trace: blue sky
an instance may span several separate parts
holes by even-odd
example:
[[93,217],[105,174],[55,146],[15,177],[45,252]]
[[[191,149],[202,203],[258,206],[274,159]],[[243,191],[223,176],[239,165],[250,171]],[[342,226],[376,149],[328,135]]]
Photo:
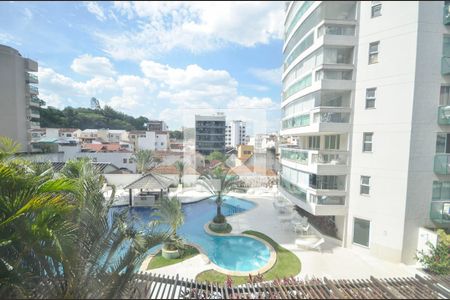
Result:
[[247,121],[255,132],[273,131],[278,129],[280,114],[279,110],[282,55],[283,2],[138,2],[0,2],[0,43],[16,48],[22,55],[39,61],[40,95],[49,105],[61,108],[68,106],[89,106],[90,97],[97,97],[103,105],[108,105],[131,115],[165,120],[171,129],[192,125],[194,113],[209,114],[221,109],[227,115],[227,119],[241,119]]

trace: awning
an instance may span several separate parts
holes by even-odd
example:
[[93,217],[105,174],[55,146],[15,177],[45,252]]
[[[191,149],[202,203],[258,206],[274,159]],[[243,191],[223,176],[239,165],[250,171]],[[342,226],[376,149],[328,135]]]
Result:
[[171,184],[176,183],[171,179],[162,175],[151,173],[147,173],[142,176],[124,187],[124,189],[141,189],[154,190],[167,189]]

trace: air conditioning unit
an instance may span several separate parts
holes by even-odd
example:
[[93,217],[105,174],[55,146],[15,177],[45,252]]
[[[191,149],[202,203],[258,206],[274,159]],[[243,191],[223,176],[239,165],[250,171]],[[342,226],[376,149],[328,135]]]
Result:
[[449,119],[450,119],[450,106],[446,106],[442,109],[444,118]]

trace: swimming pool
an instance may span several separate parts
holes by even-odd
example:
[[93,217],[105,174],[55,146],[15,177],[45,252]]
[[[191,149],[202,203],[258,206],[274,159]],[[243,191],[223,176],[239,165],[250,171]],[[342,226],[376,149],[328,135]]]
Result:
[[[270,250],[264,243],[256,239],[245,236],[217,236],[208,234],[204,229],[204,225],[214,218],[216,211],[216,205],[212,197],[198,202],[187,204],[183,204],[182,207],[185,217],[185,222],[177,231],[178,235],[183,237],[186,241],[200,246],[202,250],[212,262],[221,268],[232,271],[240,271],[247,272],[256,271],[268,264],[270,257]],[[253,202],[248,201],[229,196],[224,196],[225,201],[222,207],[222,213],[226,216],[230,216],[248,210],[256,206]],[[145,224],[152,220],[156,219],[153,214],[154,210],[151,208],[140,208],[134,207],[130,212],[132,217],[137,219]],[[153,252],[158,249],[150,249]]]

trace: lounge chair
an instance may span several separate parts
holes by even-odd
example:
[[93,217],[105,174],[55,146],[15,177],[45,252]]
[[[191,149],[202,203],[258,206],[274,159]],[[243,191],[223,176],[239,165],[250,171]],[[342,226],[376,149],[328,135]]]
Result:
[[320,252],[321,252],[321,245],[325,242],[324,238],[320,238],[316,236],[307,236],[309,237],[304,236],[304,237],[296,239],[295,242],[296,246],[297,246],[310,249],[317,250]]

